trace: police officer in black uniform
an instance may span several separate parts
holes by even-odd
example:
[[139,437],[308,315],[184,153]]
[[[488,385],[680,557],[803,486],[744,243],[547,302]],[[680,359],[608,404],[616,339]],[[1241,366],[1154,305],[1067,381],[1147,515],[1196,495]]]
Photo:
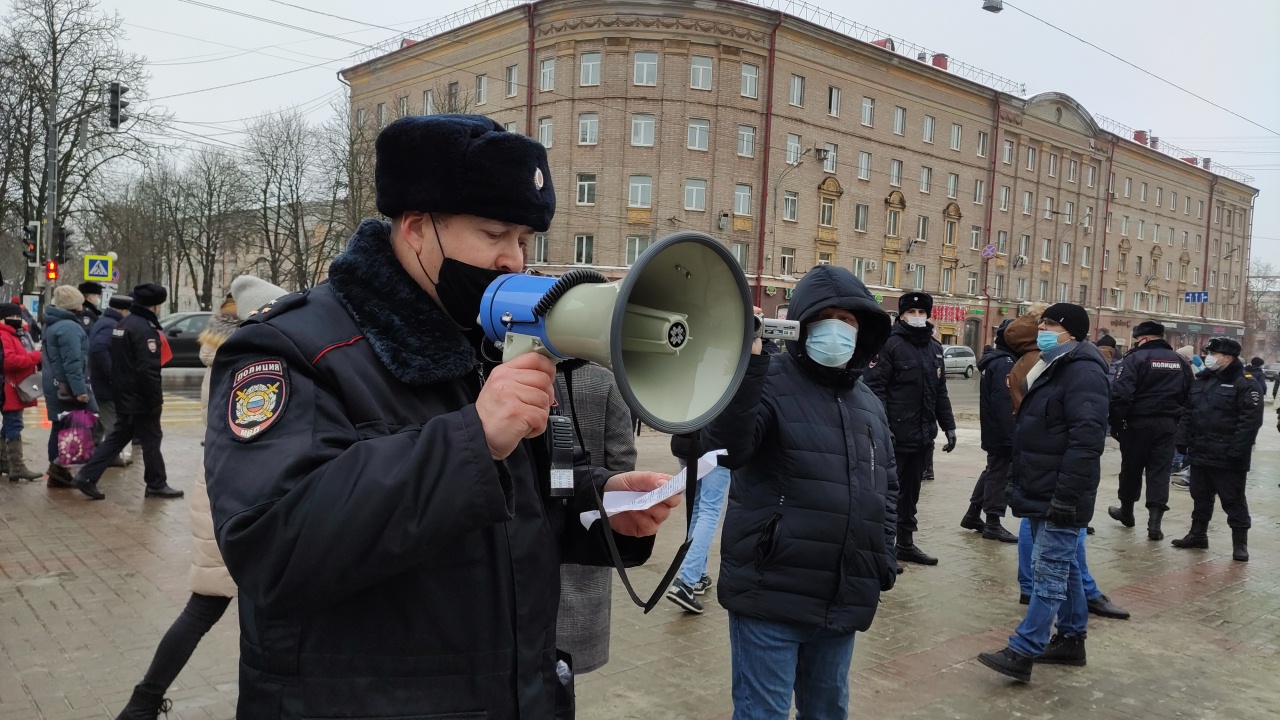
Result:
[[933,325],[928,322],[933,307],[933,298],[925,292],[910,292],[899,299],[899,316],[885,345],[864,375],[864,380],[884,405],[893,437],[900,486],[896,554],[898,561],[936,566],[938,558],[927,555],[914,544],[914,533],[918,528],[916,513],[923,476],[940,425],[948,441],[942,451],[951,452],[956,446],[955,422],[947,391],[942,346],[933,336]]
[[1165,329],[1162,324],[1148,319],[1133,329],[1134,347],[1118,364],[1112,384],[1109,422],[1112,434],[1119,442],[1122,455],[1118,494],[1120,505],[1109,507],[1107,514],[1127,527],[1135,527],[1134,504],[1141,498],[1143,473],[1146,473],[1147,507],[1149,514],[1147,530],[1149,540],[1163,540],[1161,525],[1163,514],[1167,512],[1172,466],[1178,422],[1186,410],[1193,373],[1190,367],[1164,339]]
[[[501,365],[484,362],[477,319],[482,294],[495,277],[523,269],[524,244],[549,226],[556,202],[543,146],[480,115],[404,117],[385,127],[375,143],[377,209],[391,221],[365,220],[333,265],[326,284],[278,299],[252,316],[220,347],[213,368],[204,464],[218,542],[240,593],[241,644],[239,720],[330,717],[436,717],[553,718],[562,687],[555,644],[560,562],[609,565],[599,524],[585,530],[578,513],[593,506],[592,488],[649,491],[669,478],[652,472],[611,473],[582,466],[572,469],[576,490],[569,503],[550,496],[550,449],[544,433],[553,396],[555,364],[533,352]],[[652,548],[652,535],[678,500],[672,499],[647,511],[616,514],[609,521],[626,564],[644,562]]]
[[1242,348],[1236,340],[1224,337],[1210,339],[1205,358],[1206,369],[1196,376],[1191,389],[1190,412],[1183,416],[1178,433],[1178,446],[1184,446],[1190,465],[1190,491],[1193,501],[1191,529],[1185,537],[1173,540],[1172,545],[1178,548],[1208,548],[1207,528],[1214,510],[1215,495],[1220,500],[1232,533],[1234,560],[1248,561],[1247,537],[1251,522],[1245,495],[1245,479],[1250,466],[1252,449],[1263,420],[1264,410],[1263,396],[1251,372],[1246,370],[1239,358]]
[[85,296],[80,317],[81,321],[87,332],[103,313],[99,306],[103,290],[102,284],[92,281],[86,281],[79,284],[77,289]]

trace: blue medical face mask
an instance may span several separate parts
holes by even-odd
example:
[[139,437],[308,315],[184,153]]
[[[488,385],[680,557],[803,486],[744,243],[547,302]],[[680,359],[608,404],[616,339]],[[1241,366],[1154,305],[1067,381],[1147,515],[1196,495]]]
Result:
[[826,367],[836,368],[845,366],[851,358],[856,347],[857,329],[842,320],[836,319],[815,321],[808,326],[805,343],[806,354],[815,362]]
[[1047,330],[1039,330],[1037,336],[1037,347],[1042,352],[1046,352],[1059,345],[1058,338],[1062,333]]

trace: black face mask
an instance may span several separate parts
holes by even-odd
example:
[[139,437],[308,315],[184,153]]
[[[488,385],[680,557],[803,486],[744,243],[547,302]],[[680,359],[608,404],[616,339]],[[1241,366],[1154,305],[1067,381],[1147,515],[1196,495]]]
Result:
[[443,260],[436,279],[432,280],[418,255],[418,261],[429,281],[433,283],[442,308],[457,325],[468,331],[477,331],[481,300],[485,291],[494,280],[508,273],[501,270],[483,268],[465,263],[446,256],[441,243],[438,227],[432,214],[431,220]]
[[3,319],[5,323],[16,330],[21,330],[22,328],[23,322],[21,318],[13,317]]

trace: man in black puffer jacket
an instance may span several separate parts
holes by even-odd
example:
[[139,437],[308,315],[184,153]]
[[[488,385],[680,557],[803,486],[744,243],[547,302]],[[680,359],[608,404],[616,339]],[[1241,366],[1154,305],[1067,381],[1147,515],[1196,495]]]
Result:
[[[1006,342],[1003,332],[1013,319],[1003,321],[996,332],[995,346],[986,352],[977,365],[981,373],[980,399],[981,447],[987,454],[987,464],[977,481],[971,496],[969,508],[961,522],[962,527],[981,532],[984,538],[1010,543],[1017,543],[1017,537],[1004,528],[1000,521],[1006,510],[1005,491],[1011,458],[1014,416],[1008,378],[1018,356]],[[986,513],[986,522],[982,520],[981,513]]]
[[793,695],[807,717],[846,717],[854,633],[870,627],[882,592],[893,587],[898,569],[892,553],[898,487],[888,425],[880,402],[859,379],[890,333],[890,319],[851,272],[832,265],[810,269],[795,289],[789,315],[801,323],[800,340],[787,342],[788,353],[762,356],[758,340],[743,383],[727,408],[704,432],[702,447],[726,448],[722,463],[732,470],[728,508],[723,526],[718,600],[729,611],[734,707],[755,717],[787,717]]
[[948,440],[942,451],[951,452],[956,445],[955,422],[946,386],[943,352],[940,344],[933,337],[933,325],[927,321],[931,315],[933,300],[926,292],[911,292],[899,299],[899,317],[885,346],[866,373],[865,382],[883,403],[892,431],[900,488],[896,556],[899,561],[935,566],[938,560],[919,549],[914,543],[914,533],[918,530],[916,512],[923,478],[940,425]]
[[[982,664],[1022,682],[1029,681],[1033,662],[1084,665],[1088,608],[1077,551],[1081,529],[1086,527],[1092,517],[1100,475],[1100,459],[1104,448],[1109,399],[1106,362],[1093,344],[1087,342],[1089,323],[1088,311],[1077,305],[1059,303],[1048,308],[1042,316],[1037,341],[1042,357],[1027,375],[1028,389],[1019,407],[1013,440],[1013,460],[1008,493],[1014,515],[1031,519],[1034,547],[1033,587],[1027,614],[1004,650],[979,655]],[[1059,633],[1049,640],[1055,617]]]

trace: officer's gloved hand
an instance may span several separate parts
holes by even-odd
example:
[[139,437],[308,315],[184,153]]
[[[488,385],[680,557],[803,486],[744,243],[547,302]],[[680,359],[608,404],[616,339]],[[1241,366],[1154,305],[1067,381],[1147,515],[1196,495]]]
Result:
[[943,452],[951,452],[955,449],[957,440],[956,435],[954,430],[945,430],[944,432],[947,442],[943,448]]
[[1075,526],[1075,520],[1076,510],[1075,506],[1062,501],[1055,497],[1051,500],[1047,515],[1047,520],[1052,523],[1060,527],[1069,528]]

